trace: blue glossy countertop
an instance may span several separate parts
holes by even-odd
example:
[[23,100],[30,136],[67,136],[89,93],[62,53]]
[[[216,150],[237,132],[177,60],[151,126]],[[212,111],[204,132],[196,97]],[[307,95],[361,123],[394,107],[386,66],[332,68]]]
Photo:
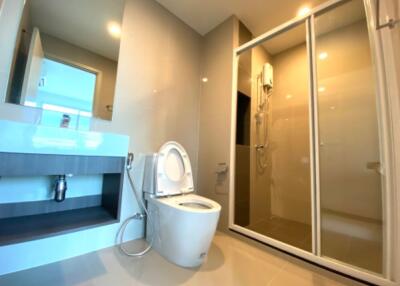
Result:
[[75,130],[63,128],[59,128],[22,123],[4,120],[0,120],[0,152],[25,153],[48,154],[78,155],[97,156],[126,156],[129,144],[129,136],[123,135]]

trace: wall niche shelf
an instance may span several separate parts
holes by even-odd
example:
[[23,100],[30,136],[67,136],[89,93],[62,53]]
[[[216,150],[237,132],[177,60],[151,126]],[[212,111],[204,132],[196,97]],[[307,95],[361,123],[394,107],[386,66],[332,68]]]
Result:
[[[66,198],[62,203],[51,200],[7,203],[0,204],[0,246],[32,240],[100,226],[119,222],[125,161],[125,157],[65,155],[39,154],[10,153],[0,152],[0,185],[2,177],[55,176],[69,174],[76,176],[93,175],[102,175],[102,189],[100,195],[85,195],[82,191],[82,196],[68,198],[68,189]],[[51,191],[53,186],[49,186],[49,192]]]

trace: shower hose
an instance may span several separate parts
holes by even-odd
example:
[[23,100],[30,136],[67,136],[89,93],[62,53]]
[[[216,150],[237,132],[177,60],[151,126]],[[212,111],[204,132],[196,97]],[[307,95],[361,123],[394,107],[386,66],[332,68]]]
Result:
[[[126,168],[128,178],[131,188],[136,199],[139,205],[143,210],[145,214],[136,214],[125,219],[122,224],[117,234],[116,239],[119,245],[120,250],[126,255],[132,257],[140,257],[144,256],[148,252],[149,252],[152,247],[153,243],[153,239],[155,232],[154,228],[154,224],[148,210],[139,194],[138,194],[134,184],[134,182],[131,176],[130,171],[132,167],[130,162]],[[152,235],[149,243],[147,247],[143,250],[139,252],[135,253],[131,253],[126,250],[123,246],[123,239],[126,229],[127,225],[133,220],[140,220],[144,218],[144,217],[148,217],[147,218],[149,225],[152,229]]]

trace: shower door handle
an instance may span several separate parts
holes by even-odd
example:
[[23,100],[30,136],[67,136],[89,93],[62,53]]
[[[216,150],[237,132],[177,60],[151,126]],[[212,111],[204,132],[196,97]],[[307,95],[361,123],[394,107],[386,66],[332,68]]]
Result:
[[400,19],[395,19],[391,18],[385,23],[380,23],[380,0],[376,0],[375,16],[375,20],[376,24],[375,23],[376,29],[376,30],[380,30],[380,29],[388,27],[390,29],[396,28],[394,27],[399,24],[400,24]]
[[372,162],[367,162],[366,167],[368,170],[372,170],[379,174],[383,174],[381,166],[381,163],[378,161],[370,161]]

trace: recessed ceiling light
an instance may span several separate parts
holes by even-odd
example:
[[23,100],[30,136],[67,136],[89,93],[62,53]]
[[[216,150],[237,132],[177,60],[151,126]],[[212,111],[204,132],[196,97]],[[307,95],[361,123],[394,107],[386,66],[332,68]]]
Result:
[[319,59],[322,60],[324,60],[328,58],[328,53],[326,52],[321,52],[319,55]]
[[109,22],[107,26],[107,29],[110,35],[115,38],[120,38],[121,34],[121,27],[118,23],[114,22]]
[[289,95],[286,95],[286,99],[291,99],[293,96],[291,94],[287,94]]
[[327,89],[323,86],[320,86],[318,90],[319,92],[323,92]]
[[302,17],[306,15],[311,12],[311,8],[309,6],[305,6],[301,8],[300,8],[297,13],[298,18],[299,17]]
[[207,77],[203,77],[202,80],[202,82],[208,82],[208,78]]

